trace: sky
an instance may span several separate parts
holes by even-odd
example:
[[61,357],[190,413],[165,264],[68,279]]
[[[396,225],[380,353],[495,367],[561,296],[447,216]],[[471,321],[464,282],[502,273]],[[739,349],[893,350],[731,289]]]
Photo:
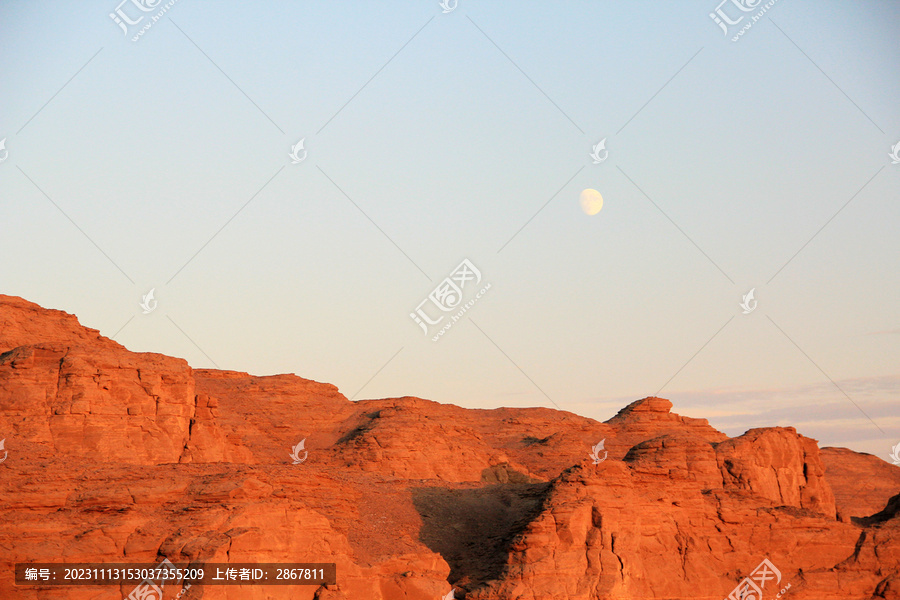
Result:
[[[678,414],[703,418],[731,436],[755,427],[792,426],[826,446],[844,446],[886,459],[900,440],[900,167],[890,155],[900,140],[900,4],[740,0],[667,3],[439,1],[391,2],[229,2],[116,0],[97,2],[0,2],[0,291],[69,312],[130,349],[184,357],[193,367],[231,369],[259,375],[287,373],[334,384],[350,399],[415,396],[472,408],[546,406],[604,420],[635,399],[655,395],[671,399]],[[585,188],[602,194],[602,210],[588,216],[578,200]]]

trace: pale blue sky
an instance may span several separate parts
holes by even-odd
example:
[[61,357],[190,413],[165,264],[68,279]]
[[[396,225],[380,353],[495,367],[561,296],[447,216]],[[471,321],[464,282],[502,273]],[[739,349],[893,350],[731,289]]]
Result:
[[[462,0],[446,15],[436,1],[398,2],[258,3],[178,1],[135,43],[108,17],[116,2],[0,3],[0,132],[9,154],[0,169],[0,291],[67,311],[130,348],[184,357],[193,365],[271,374],[285,372],[335,384],[350,398],[414,395],[468,407],[553,406],[603,420],[631,400],[658,393],[673,400],[679,413],[706,418],[732,436],[757,426],[792,425],[826,445],[844,445],[883,457],[900,441],[900,235],[900,169],[887,155],[900,139],[900,4],[778,1],[733,44],[708,16],[717,3],[485,2]],[[408,315],[464,257],[476,264],[492,288],[436,343]],[[590,218],[577,205],[584,187],[602,192],[604,210]],[[610,157],[594,165],[588,152],[603,137]],[[153,287],[159,307],[145,316],[138,302]],[[745,316],[738,303],[752,287],[759,306]],[[293,165],[288,151],[302,137],[309,155]],[[134,18],[141,14],[130,1],[121,8]],[[730,2],[721,9],[734,17],[741,14]]]

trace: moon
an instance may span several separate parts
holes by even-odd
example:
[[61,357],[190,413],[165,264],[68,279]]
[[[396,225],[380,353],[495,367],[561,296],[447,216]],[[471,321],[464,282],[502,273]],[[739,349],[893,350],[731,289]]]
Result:
[[603,203],[603,199],[600,193],[594,189],[584,189],[580,195],[580,201],[581,207],[584,213],[590,216],[596,215],[602,209]]

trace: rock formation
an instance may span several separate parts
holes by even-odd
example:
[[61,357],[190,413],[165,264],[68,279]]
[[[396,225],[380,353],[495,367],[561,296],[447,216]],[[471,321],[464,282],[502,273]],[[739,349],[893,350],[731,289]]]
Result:
[[[129,586],[13,586],[13,565],[18,562],[284,562],[336,562],[337,586],[211,586],[190,588],[181,600],[256,599],[329,600],[440,600],[454,585],[456,598],[511,600],[723,599],[766,558],[781,576],[766,582],[763,599],[775,598],[783,588],[786,599],[855,600],[900,599],[900,469],[877,458],[838,448],[822,449],[792,428],[758,428],[731,439],[702,420],[677,416],[668,400],[652,397],[634,402],[604,423],[562,411],[541,408],[474,410],[408,397],[350,402],[334,386],[287,375],[256,377],[241,372],[191,369],[184,360],[148,353],[134,353],[78,323],[75,317],[8,296],[0,296],[0,436],[9,455],[0,465],[0,598],[118,600],[130,592]],[[290,449],[302,440],[308,453],[301,464],[292,464]],[[605,459],[596,464],[587,454],[598,441],[605,440]]]

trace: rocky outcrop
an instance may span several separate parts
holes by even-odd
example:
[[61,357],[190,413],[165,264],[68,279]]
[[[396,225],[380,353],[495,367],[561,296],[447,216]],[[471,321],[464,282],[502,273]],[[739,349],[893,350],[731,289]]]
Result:
[[39,345],[21,346],[0,355],[0,428],[11,441],[45,444],[45,450],[61,457],[144,465],[178,461],[189,435],[189,425],[194,412],[194,383],[190,369],[184,361],[159,355],[141,355],[107,349],[43,343]]
[[824,477],[825,471],[815,440],[797,434],[795,428],[767,428],[750,430],[743,435],[717,444],[716,448],[720,471],[726,488],[746,491],[770,501],[777,506],[787,506],[806,509],[834,519],[836,513],[834,496]]
[[[834,520],[834,502],[813,442],[789,428],[755,429],[737,438],[716,443],[690,432],[657,437],[632,447],[623,462],[583,463],[566,471],[553,483],[540,513],[514,541],[502,576],[466,597],[475,599],[560,598],[591,600],[602,598],[722,598],[765,557],[780,569],[784,583],[792,581],[791,596],[803,598],[869,598],[879,577],[889,576],[900,568],[896,539],[889,533],[873,544],[881,560],[867,561],[870,577],[852,586],[859,573],[829,571],[846,560],[864,533],[858,527]],[[828,576],[845,583],[843,591],[826,589]]]
[[844,448],[825,447],[821,449],[820,453],[825,469],[825,477],[831,484],[834,492],[838,513],[842,520],[870,515],[884,508],[889,499],[900,490],[900,468],[870,454],[860,453]]
[[0,294],[0,353],[22,346],[61,342],[68,346],[85,346],[123,351],[125,348],[113,341],[100,335],[98,330],[82,326],[75,316],[62,311],[44,308],[34,303],[18,297]]
[[617,428],[621,434],[627,436],[632,445],[642,441],[670,433],[690,432],[702,438],[712,442],[726,440],[727,436],[711,427],[706,419],[700,419],[680,416],[671,412],[673,406],[670,400],[656,397],[649,397],[633,402],[621,410],[606,423]]

